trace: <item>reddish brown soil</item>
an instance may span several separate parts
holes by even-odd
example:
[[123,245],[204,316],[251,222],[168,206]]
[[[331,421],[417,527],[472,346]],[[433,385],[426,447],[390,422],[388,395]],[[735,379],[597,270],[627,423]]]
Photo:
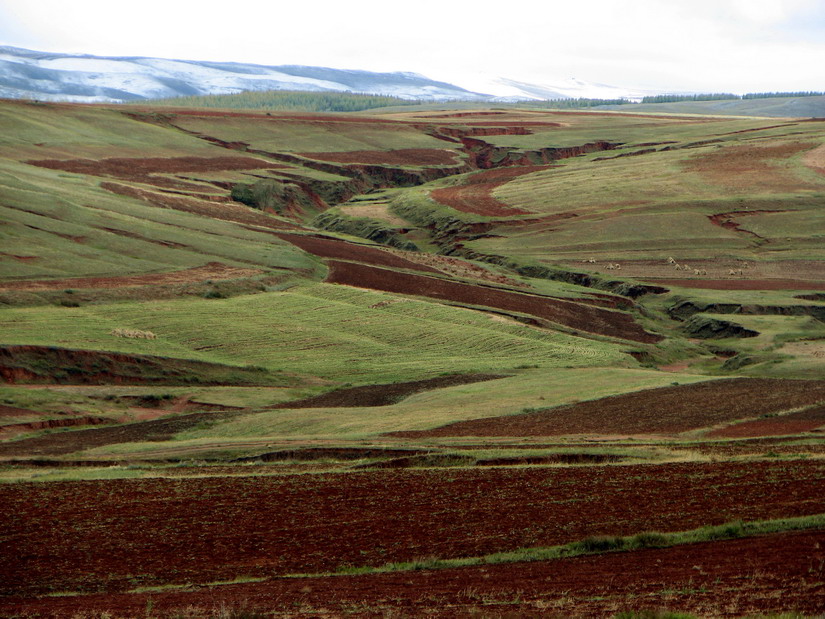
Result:
[[685,279],[663,278],[646,278],[646,281],[667,286],[679,286],[687,288],[717,290],[825,290],[825,281],[798,280],[792,279],[744,279],[740,280],[728,279]]
[[112,419],[93,416],[83,416],[79,417],[60,418],[5,425],[0,426],[0,438],[7,439],[14,437],[18,435],[45,429],[76,427],[92,425],[103,425],[115,423]]
[[0,443],[0,457],[39,456],[50,456],[63,455],[107,445],[131,442],[169,441],[176,434],[205,422],[222,420],[239,413],[229,412],[224,413],[210,412],[189,414],[109,427],[53,433],[15,441]]
[[825,406],[820,406],[811,409],[776,417],[771,417],[749,421],[733,425],[710,432],[708,437],[720,437],[735,438],[789,435],[808,432],[825,425]]
[[643,342],[655,342],[661,340],[659,336],[644,331],[629,314],[554,298],[525,294],[484,285],[475,285],[424,276],[398,272],[352,263],[330,261],[330,271],[327,282],[342,284],[396,293],[428,297],[463,304],[482,306],[534,316],[586,332]]
[[311,254],[324,258],[331,258],[356,261],[374,265],[413,270],[434,273],[441,273],[437,269],[412,261],[380,248],[374,246],[362,245],[318,236],[289,234],[277,234],[279,238],[290,243]]
[[0,595],[31,595],[53,591],[113,591],[165,583],[203,583],[240,577],[319,572],[346,565],[374,565],[435,555],[439,557],[473,556],[524,547],[565,543],[594,535],[625,535],[647,530],[679,531],[739,519],[750,520],[809,515],[821,512],[825,477],[825,461],[714,463],[556,468],[511,468],[403,470],[333,474],[164,480],[160,479],[8,484],[0,485],[0,519],[4,524],[2,555],[16,560],[0,562]]
[[240,156],[238,157],[183,157],[161,158],[110,158],[99,160],[82,159],[64,160],[32,160],[25,163],[42,167],[89,175],[110,177],[137,182],[151,184],[162,187],[184,189],[204,189],[199,185],[157,175],[161,174],[177,174],[187,172],[212,172],[257,169],[273,169],[286,167],[261,159]]
[[40,416],[44,413],[41,412],[20,408],[3,405],[0,405],[0,418],[5,417],[35,417]]
[[790,171],[775,165],[803,151],[812,149],[817,144],[794,142],[768,146],[742,145],[722,148],[701,154],[687,161],[683,164],[687,170],[701,174],[708,181],[727,186],[746,188],[751,191],[757,190],[780,191],[795,191],[815,187],[803,181]]
[[525,414],[485,418],[459,422],[430,430],[398,432],[391,435],[417,438],[457,436],[547,436],[573,434],[625,434],[677,433],[741,419],[825,402],[825,381],[736,378],[644,390]]
[[547,169],[551,166],[519,166],[517,167],[499,168],[483,171],[469,176],[465,184],[433,190],[431,194],[432,198],[445,205],[460,211],[493,217],[503,217],[529,214],[529,211],[511,207],[492,196],[493,190],[517,177],[541,170]]
[[337,390],[317,396],[300,400],[279,404],[273,409],[352,407],[373,407],[391,405],[415,393],[453,386],[493,380],[506,377],[505,375],[482,374],[443,376],[430,379],[391,384],[371,385]]
[[217,203],[202,199],[161,193],[112,182],[104,182],[99,186],[113,193],[142,200],[157,207],[181,211],[220,220],[277,230],[294,229],[299,228],[296,224],[271,217],[263,213],[237,203],[229,202]]
[[265,582],[212,587],[185,592],[97,595],[32,600],[8,599],[0,608],[11,615],[40,616],[75,616],[76,612],[136,616],[144,615],[150,599],[153,614],[185,618],[217,616],[221,608],[281,613],[287,608],[289,616],[324,616],[533,617],[546,616],[609,617],[623,611],[653,611],[691,612],[702,616],[741,616],[767,613],[798,612],[812,615],[825,612],[825,592],[821,584],[825,532],[806,531],[622,553],[613,553],[542,562],[517,563],[444,570],[297,579],[275,579]]
[[400,149],[384,151],[378,150],[372,151],[320,152],[295,153],[306,158],[346,164],[350,163],[379,164],[409,166],[442,165],[456,165],[458,152],[443,149]]
[[181,284],[211,280],[223,280],[250,277],[264,272],[258,269],[232,267],[218,262],[210,262],[206,265],[169,273],[149,274],[113,277],[68,278],[64,279],[42,280],[29,280],[0,282],[0,290],[50,290],[100,288],[114,288]]

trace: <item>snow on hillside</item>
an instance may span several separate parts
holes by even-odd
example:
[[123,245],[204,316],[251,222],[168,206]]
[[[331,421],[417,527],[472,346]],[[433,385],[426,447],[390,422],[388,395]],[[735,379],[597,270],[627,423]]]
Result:
[[404,98],[437,101],[456,99],[481,99],[485,97],[450,84],[435,81],[414,73],[379,73],[298,66],[267,66],[238,63],[219,63],[136,57],[113,58],[45,53],[10,47],[0,47],[0,95],[8,97],[95,102],[111,102],[202,94],[228,94],[246,91],[279,90],[334,91],[392,95]]

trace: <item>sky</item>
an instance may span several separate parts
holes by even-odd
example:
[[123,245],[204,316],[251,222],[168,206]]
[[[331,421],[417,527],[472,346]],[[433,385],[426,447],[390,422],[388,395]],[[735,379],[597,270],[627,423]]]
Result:
[[410,71],[472,89],[497,76],[547,85],[571,78],[635,89],[705,92],[733,92],[825,90],[825,0],[588,0],[573,3],[568,0],[471,0],[417,0],[413,2],[391,2],[387,0],[300,0],[280,1],[142,0],[138,4],[105,0],[0,0],[0,44],[45,51],[113,56],[145,56],[181,59],[246,62],[269,65],[296,64],[377,71]]

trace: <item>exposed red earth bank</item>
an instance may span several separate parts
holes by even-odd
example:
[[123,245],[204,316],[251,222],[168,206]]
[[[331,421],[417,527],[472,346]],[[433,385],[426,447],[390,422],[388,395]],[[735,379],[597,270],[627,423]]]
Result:
[[825,402],[825,381],[736,378],[650,389],[530,413],[478,419],[454,423],[430,430],[391,433],[394,437],[425,438],[459,436],[546,436],[576,434],[672,434],[765,414],[770,414]]
[[330,272],[327,278],[328,282],[396,293],[421,296],[459,303],[488,307],[526,314],[591,333],[642,342],[655,342],[661,340],[659,336],[645,331],[635,322],[630,314],[559,299],[526,294],[482,285],[474,285],[437,278],[398,272],[354,263],[330,261]]
[[292,573],[316,573],[349,565],[375,565],[430,556],[442,557],[476,556],[515,548],[566,543],[594,535],[628,535],[647,530],[677,531],[726,522],[809,515],[821,512],[825,461],[778,461],[544,468],[430,469],[307,475],[89,481],[46,484],[24,483],[0,485],[0,515],[4,524],[2,555],[16,560],[0,562],[0,594],[30,596],[56,591],[123,591],[138,586],[224,581],[242,576],[267,577]]

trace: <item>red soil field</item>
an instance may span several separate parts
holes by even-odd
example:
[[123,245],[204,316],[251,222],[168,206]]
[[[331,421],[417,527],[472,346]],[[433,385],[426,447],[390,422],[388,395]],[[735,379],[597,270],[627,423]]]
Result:
[[30,596],[56,591],[116,591],[166,583],[205,583],[245,576],[264,577],[294,573],[317,573],[347,565],[376,565],[428,556],[451,557],[480,555],[523,547],[568,543],[593,535],[626,535],[648,530],[677,531],[726,522],[809,515],[821,512],[825,477],[825,462],[816,460],[774,461],[553,468],[515,468],[391,470],[336,474],[24,483],[0,485],[0,519],[4,524],[0,555],[16,559],[0,562],[0,595]]
[[517,177],[541,170],[547,169],[551,166],[516,166],[518,167],[499,168],[483,171],[467,177],[465,184],[437,189],[430,192],[432,198],[445,205],[460,211],[493,217],[504,217],[531,214],[523,209],[511,207],[492,196],[493,190]]
[[726,290],[825,290],[825,281],[798,280],[792,279],[742,279],[738,280],[732,279],[685,279],[663,278],[646,278],[646,281],[666,286],[678,286],[695,289]]
[[524,414],[485,418],[454,423],[430,430],[399,432],[390,435],[414,438],[461,436],[548,436],[574,434],[640,434],[659,433],[672,434],[755,416],[774,413],[825,402],[825,381],[735,378],[650,389]]
[[337,390],[305,399],[282,403],[271,408],[278,409],[344,407],[366,407],[390,405],[413,394],[425,391],[453,386],[493,380],[508,377],[504,375],[484,374],[469,374],[463,375],[443,376],[415,381],[355,387]]
[[709,616],[740,616],[787,612],[798,612],[813,615],[825,612],[825,592],[821,584],[825,532],[805,531],[620,553],[614,553],[555,560],[385,574],[271,580],[266,582],[209,587],[192,591],[43,598],[35,600],[10,599],[0,605],[7,613],[31,616],[73,616],[75,612],[111,613],[115,616],[143,616],[150,600],[154,612],[189,618],[216,614],[222,608],[287,612],[291,616],[377,616],[502,617],[573,616],[610,617],[621,611],[677,611]]
[[0,282],[0,290],[27,290],[31,291],[42,290],[79,289],[90,288],[115,288],[180,284],[211,280],[223,280],[250,277],[264,272],[259,269],[254,269],[233,267],[217,262],[210,262],[203,266],[167,273],[137,275],[114,277],[103,277],[71,278],[47,280],[29,280],[5,282]]
[[741,438],[747,437],[776,436],[797,434],[811,431],[825,425],[825,406],[819,406],[812,409],[775,417],[771,417],[749,421],[733,425],[710,432],[707,436],[712,437]]
[[279,238],[290,243],[311,254],[324,258],[331,258],[356,261],[374,265],[413,270],[434,273],[441,273],[437,269],[415,262],[406,259],[388,251],[374,246],[360,245],[343,241],[317,236],[290,234],[276,234]]
[[635,322],[630,314],[548,297],[521,293],[483,285],[475,285],[424,276],[398,272],[352,263],[329,261],[330,271],[327,282],[409,295],[421,296],[459,303],[482,306],[526,314],[551,321],[574,329],[596,334],[642,342],[655,342],[661,339],[658,335],[646,332]]
[[399,165],[404,166],[447,165],[456,165],[458,153],[444,149],[399,149],[397,150],[379,151],[313,152],[295,153],[306,158],[339,163],[353,163]]

